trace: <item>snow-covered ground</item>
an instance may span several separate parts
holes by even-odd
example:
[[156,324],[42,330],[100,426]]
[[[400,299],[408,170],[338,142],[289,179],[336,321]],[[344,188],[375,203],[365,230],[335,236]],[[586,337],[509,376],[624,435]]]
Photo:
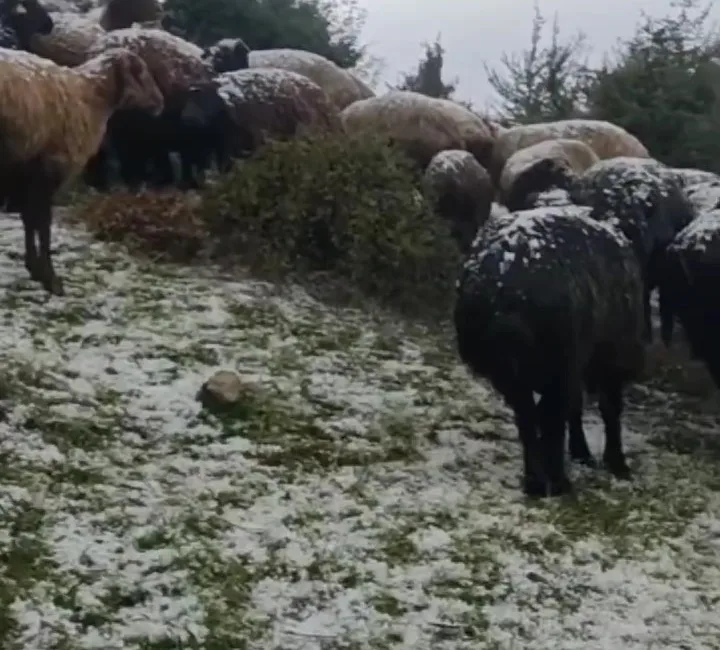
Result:
[[[232,281],[211,270],[154,268],[60,226],[55,227],[58,269],[65,277],[68,297],[50,299],[28,279],[21,261],[22,235],[19,220],[0,215],[0,396],[5,406],[0,433],[0,645],[3,650],[162,649],[177,648],[291,650],[369,649],[470,650],[717,649],[720,637],[720,485],[718,458],[675,454],[651,441],[690,417],[661,411],[663,399],[645,413],[637,407],[628,414],[627,446],[638,477],[632,486],[611,481],[604,473],[574,470],[577,499],[527,503],[519,490],[520,452],[509,414],[487,388],[469,379],[446,345],[397,321],[324,307],[297,291],[275,291],[265,283]],[[205,378],[219,368],[233,368],[262,391],[237,417],[218,420],[203,414],[194,396]],[[588,415],[595,450],[602,443],[596,418]]]

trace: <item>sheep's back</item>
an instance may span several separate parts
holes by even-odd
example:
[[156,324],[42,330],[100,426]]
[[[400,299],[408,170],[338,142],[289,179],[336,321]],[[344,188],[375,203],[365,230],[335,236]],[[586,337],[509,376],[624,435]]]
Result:
[[516,151],[545,140],[566,139],[580,140],[590,146],[600,160],[622,156],[644,158],[649,157],[649,152],[637,138],[618,126],[606,121],[578,119],[516,126],[509,129],[498,135],[492,155],[493,162],[491,172],[499,175],[507,159]]
[[95,56],[111,48],[126,48],[141,57],[147,65],[164,97],[169,97],[186,89],[193,84],[210,81],[212,74],[211,68],[202,58],[203,52],[200,48],[185,40],[160,29],[150,29],[138,27],[110,31],[96,42],[89,52],[90,57]]
[[341,118],[348,133],[359,134],[377,134],[387,138],[402,150],[420,166],[424,169],[435,155],[441,151],[452,149],[466,149],[463,132],[459,124],[437,101],[421,94],[407,91],[394,91],[384,95],[355,102],[341,112]]
[[248,58],[249,68],[276,68],[291,71],[305,76],[322,88],[340,111],[357,100],[362,99],[363,95],[357,81],[351,74],[323,56],[308,51],[292,49],[270,49],[250,51]]
[[46,35],[35,34],[31,38],[30,45],[33,52],[51,60],[58,64],[72,67],[80,64],[87,60],[89,52],[98,39],[102,38],[106,32],[99,24],[91,18],[75,13],[56,12],[50,14],[54,24],[52,32]]
[[493,322],[500,315],[518,319],[532,332],[537,356],[536,375],[542,381],[544,360],[566,356],[583,367],[601,348],[606,353],[603,362],[626,368],[631,375],[642,366],[642,281],[640,269],[629,242],[613,227],[593,220],[587,207],[570,206],[528,210],[490,219],[479,232],[459,280],[456,320],[469,330],[462,334],[469,342],[474,336],[475,346],[484,347],[489,358],[497,353]]
[[240,128],[252,131],[257,145],[262,142],[266,134],[276,137],[289,137],[308,131],[335,132],[343,130],[337,110],[324,91],[307,77],[286,70],[267,68],[254,68],[229,72],[217,76],[218,93],[225,103],[234,123]]

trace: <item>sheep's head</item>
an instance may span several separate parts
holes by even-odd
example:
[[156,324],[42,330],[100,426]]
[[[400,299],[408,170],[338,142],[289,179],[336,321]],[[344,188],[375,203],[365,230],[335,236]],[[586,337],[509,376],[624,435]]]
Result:
[[213,69],[218,74],[243,69],[249,68],[249,54],[250,50],[246,43],[240,38],[234,39],[223,39],[215,45],[208,48],[204,51],[203,58]]
[[146,111],[154,115],[159,115],[164,107],[164,98],[147,65],[141,57],[127,49],[121,48],[114,48],[103,53],[111,65],[115,88],[116,108],[121,109],[134,109]]
[[24,49],[29,49],[30,38],[35,34],[46,35],[52,31],[54,24],[47,10],[36,0],[0,0],[0,21],[16,35],[20,46]]
[[185,125],[201,128],[206,126],[214,120],[225,113],[227,109],[225,103],[218,93],[217,84],[213,82],[195,86],[189,88],[180,117]]

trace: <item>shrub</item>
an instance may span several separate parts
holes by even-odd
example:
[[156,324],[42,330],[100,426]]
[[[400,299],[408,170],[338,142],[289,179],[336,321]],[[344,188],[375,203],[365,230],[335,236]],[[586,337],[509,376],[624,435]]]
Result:
[[252,269],[273,275],[326,272],[336,279],[346,281],[365,294],[401,310],[419,313],[432,306],[447,310],[454,295],[453,286],[460,256],[446,223],[434,215],[418,190],[422,181],[411,161],[379,139],[335,136],[270,143],[249,160],[239,164],[204,191],[203,213],[214,242],[214,254],[239,256]]
[[197,255],[205,243],[206,235],[202,219],[192,196],[175,191],[130,193],[117,191],[107,194],[92,194],[82,198],[75,206],[74,216],[85,224],[99,240],[120,242],[137,251],[145,253],[155,258],[170,261],[188,261]]

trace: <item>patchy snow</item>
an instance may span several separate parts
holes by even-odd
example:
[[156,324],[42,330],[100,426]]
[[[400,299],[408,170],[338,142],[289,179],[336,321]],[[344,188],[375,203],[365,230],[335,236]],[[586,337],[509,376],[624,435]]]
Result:
[[[573,469],[579,499],[527,504],[519,490],[520,451],[509,412],[486,386],[470,379],[456,361],[452,346],[399,321],[321,305],[300,291],[226,277],[219,270],[149,266],[60,225],[56,227],[57,268],[66,277],[66,298],[50,298],[27,278],[21,259],[23,237],[19,220],[0,216],[2,399],[4,417],[0,424],[0,548],[5,564],[0,580],[0,647],[124,650],[157,647],[247,647],[256,650],[323,650],[327,648],[575,650],[581,648],[714,650],[720,635],[720,511],[716,460],[676,455],[649,443],[665,427],[688,421],[688,412],[630,411],[625,419],[629,459],[638,474],[635,485],[617,484],[601,472]],[[194,396],[203,381],[218,368],[234,368],[267,396],[240,418],[222,420],[202,414]],[[597,418],[589,415],[587,432],[595,452],[602,442]]]
[[685,194],[687,198],[694,207],[698,214],[702,214],[709,211],[720,209],[720,180],[715,180],[700,182],[685,188]]
[[678,234],[672,242],[671,247],[675,250],[690,250],[703,251],[707,249],[708,245],[712,242],[720,241],[720,208],[702,213]]
[[219,84],[218,93],[226,103],[232,104],[238,102],[274,102],[280,97],[288,97],[295,98],[305,90],[310,89],[317,92],[317,85],[309,79],[301,74],[287,70],[276,68],[257,68],[234,70],[217,75],[216,80]]
[[202,59],[203,49],[180,37],[174,35],[162,29],[137,26],[109,31],[97,43],[94,49],[100,51],[115,47],[126,47],[137,53],[139,51],[157,51],[163,54],[171,53],[193,59]]
[[426,176],[443,175],[459,175],[468,167],[475,167],[479,165],[474,156],[470,153],[464,150],[456,149],[447,149],[439,152],[432,158],[425,171]]
[[714,182],[720,184],[720,176],[712,172],[690,168],[671,168],[683,186],[689,188],[695,185]]

